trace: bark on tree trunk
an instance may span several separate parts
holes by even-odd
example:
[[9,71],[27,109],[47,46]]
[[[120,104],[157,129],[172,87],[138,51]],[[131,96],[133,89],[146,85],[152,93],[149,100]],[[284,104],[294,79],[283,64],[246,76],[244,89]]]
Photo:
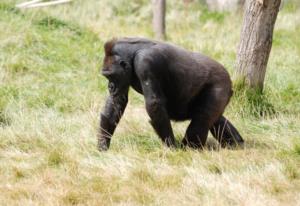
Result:
[[155,35],[155,38],[159,39],[164,40],[166,36],[165,31],[165,19],[166,5],[166,1],[164,0],[152,0],[153,8],[153,27]]
[[252,88],[260,89],[262,92],[264,81],[265,75],[269,54],[271,50],[274,26],[279,9],[281,0],[247,0],[245,10],[241,35],[240,43],[238,48],[235,75],[235,80],[242,81]]

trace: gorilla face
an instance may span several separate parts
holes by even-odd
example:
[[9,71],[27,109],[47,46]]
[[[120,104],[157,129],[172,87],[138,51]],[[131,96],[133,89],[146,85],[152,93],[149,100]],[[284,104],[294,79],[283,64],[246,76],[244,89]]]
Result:
[[110,94],[115,95],[116,95],[122,91],[123,89],[128,87],[130,83],[132,71],[132,67],[131,66],[128,62],[117,55],[112,55],[114,56],[106,56],[104,59],[102,74],[104,76],[109,80],[108,87]]

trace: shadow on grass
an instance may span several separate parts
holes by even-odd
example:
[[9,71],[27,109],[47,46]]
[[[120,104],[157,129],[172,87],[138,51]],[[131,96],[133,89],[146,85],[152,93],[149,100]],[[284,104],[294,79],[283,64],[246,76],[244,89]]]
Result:
[[[124,149],[128,149],[135,150],[142,152],[155,152],[162,149],[170,149],[163,145],[163,144],[159,138],[155,136],[137,135],[131,135],[133,136],[119,137],[114,137],[112,140],[111,145],[111,149],[119,151]],[[200,151],[204,150],[213,151],[218,151],[222,149],[238,150],[242,150],[245,146],[233,146],[221,147],[221,146],[216,140],[212,138],[208,138],[208,139],[204,148],[195,149],[187,147],[186,148],[182,147],[181,140],[175,140],[176,142],[176,146],[174,150],[172,151],[185,151],[189,150],[193,151]],[[253,146],[255,145],[253,144],[249,144]],[[246,148],[249,148],[248,144]]]

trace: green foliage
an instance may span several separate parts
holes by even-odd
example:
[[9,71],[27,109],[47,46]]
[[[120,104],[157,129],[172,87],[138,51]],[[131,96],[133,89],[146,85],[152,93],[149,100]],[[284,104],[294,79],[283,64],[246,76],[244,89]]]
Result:
[[296,142],[298,143],[295,143],[293,150],[295,154],[299,156],[300,158],[300,141]]
[[237,80],[234,85],[234,90],[233,101],[237,102],[241,106],[235,105],[236,109],[240,110],[240,113],[245,117],[249,115],[256,117],[265,117],[274,115],[276,113],[275,109],[273,105],[270,101],[269,95],[270,95],[268,90],[263,92],[262,91],[258,89],[250,88],[247,86],[241,81]]
[[300,26],[298,26],[293,29],[289,30],[283,29],[279,29],[274,33],[273,42],[272,46],[276,47],[280,47],[297,49],[299,47],[295,47],[300,43],[299,37],[298,39],[295,35],[297,35],[297,32],[300,32]]
[[300,6],[300,2],[296,0],[290,0],[286,1],[281,1],[283,2],[283,6],[284,10],[283,11],[287,13],[296,12],[297,12],[297,8],[298,10]]
[[6,13],[14,13],[20,15],[22,15],[19,9],[15,8],[13,4],[6,3],[2,2],[0,2],[0,11]]
[[[24,30],[19,30],[23,27],[18,28],[7,24],[6,28],[6,32],[13,32],[13,37],[7,39],[0,50],[5,55],[2,63],[5,70],[11,77],[7,82],[10,88],[19,88],[20,98],[27,103],[29,107],[37,108],[41,107],[53,108],[61,112],[68,112],[77,111],[90,105],[90,100],[84,96],[88,95],[83,87],[91,87],[96,88],[106,86],[104,80],[90,83],[97,75],[101,59],[102,42],[97,37],[94,33],[73,23],[67,22],[54,17],[48,16],[42,13],[34,14],[33,20],[30,14],[19,14],[10,9],[4,9],[9,14],[3,16],[9,21],[16,22],[19,24],[26,24],[29,26]],[[9,121],[7,115],[2,111],[5,103],[1,103],[1,122],[6,125]],[[16,42],[13,38],[21,38],[25,40]],[[4,91],[6,87],[0,87],[0,91]],[[12,11],[15,16],[8,17]],[[6,101],[5,95],[0,102]],[[25,17],[22,19],[18,19],[21,15]],[[81,75],[89,70],[87,74]],[[8,5],[4,8],[11,8]]]
[[[94,34],[92,33],[85,30],[87,29],[83,29],[81,28],[77,25],[73,23],[67,22],[54,17],[49,16],[36,20],[34,23],[42,29],[46,31],[49,30],[57,30],[61,29],[63,32],[67,32],[71,33],[70,37],[76,39],[76,40],[80,40],[80,38],[84,38],[89,35],[91,39]],[[97,38],[94,39],[97,40]]]
[[204,23],[210,21],[212,21],[218,23],[223,23],[226,16],[228,16],[229,13],[227,12],[222,12],[210,11],[206,8],[205,8],[203,9],[202,9],[199,21]]
[[59,19],[52,17],[48,16],[48,17],[43,18],[40,20],[36,21],[36,24],[42,27],[42,28],[49,29],[57,29],[66,27],[70,28],[67,23]]
[[132,14],[134,15],[138,13],[144,5],[149,3],[149,2],[145,0],[136,0],[128,1],[124,0],[121,0],[117,1],[110,1],[108,2],[108,6],[112,8],[113,14],[113,15],[118,16],[127,16],[128,14]]

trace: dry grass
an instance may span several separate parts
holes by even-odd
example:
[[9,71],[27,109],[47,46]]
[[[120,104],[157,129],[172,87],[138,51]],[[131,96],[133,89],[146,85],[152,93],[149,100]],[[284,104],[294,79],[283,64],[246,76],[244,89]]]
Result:
[[[50,8],[26,11],[15,10],[10,7],[15,0],[7,0],[0,4],[0,195],[0,205],[300,205],[300,108],[300,89],[299,76],[300,54],[299,23],[300,11],[296,1],[287,4],[278,17],[274,40],[274,44],[269,64],[265,90],[266,106],[271,105],[276,112],[260,118],[252,114],[265,108],[247,100],[247,94],[238,93],[232,100],[226,114],[234,123],[246,140],[245,149],[232,150],[220,149],[217,143],[210,136],[207,148],[202,151],[186,150],[170,150],[162,146],[149,124],[143,105],[143,98],[131,91],[129,105],[113,138],[111,148],[108,152],[100,153],[96,150],[96,131],[98,123],[98,114],[106,96],[106,80],[97,74],[102,60],[102,43],[112,36],[141,36],[152,37],[151,26],[151,8],[148,2],[140,0],[129,1],[121,0],[113,1],[79,0],[71,4]],[[168,2],[168,40],[192,50],[199,50],[213,57],[224,64],[232,74],[242,14],[211,13],[196,2],[186,6],[182,2]],[[173,124],[177,139],[181,139],[188,122]]]

